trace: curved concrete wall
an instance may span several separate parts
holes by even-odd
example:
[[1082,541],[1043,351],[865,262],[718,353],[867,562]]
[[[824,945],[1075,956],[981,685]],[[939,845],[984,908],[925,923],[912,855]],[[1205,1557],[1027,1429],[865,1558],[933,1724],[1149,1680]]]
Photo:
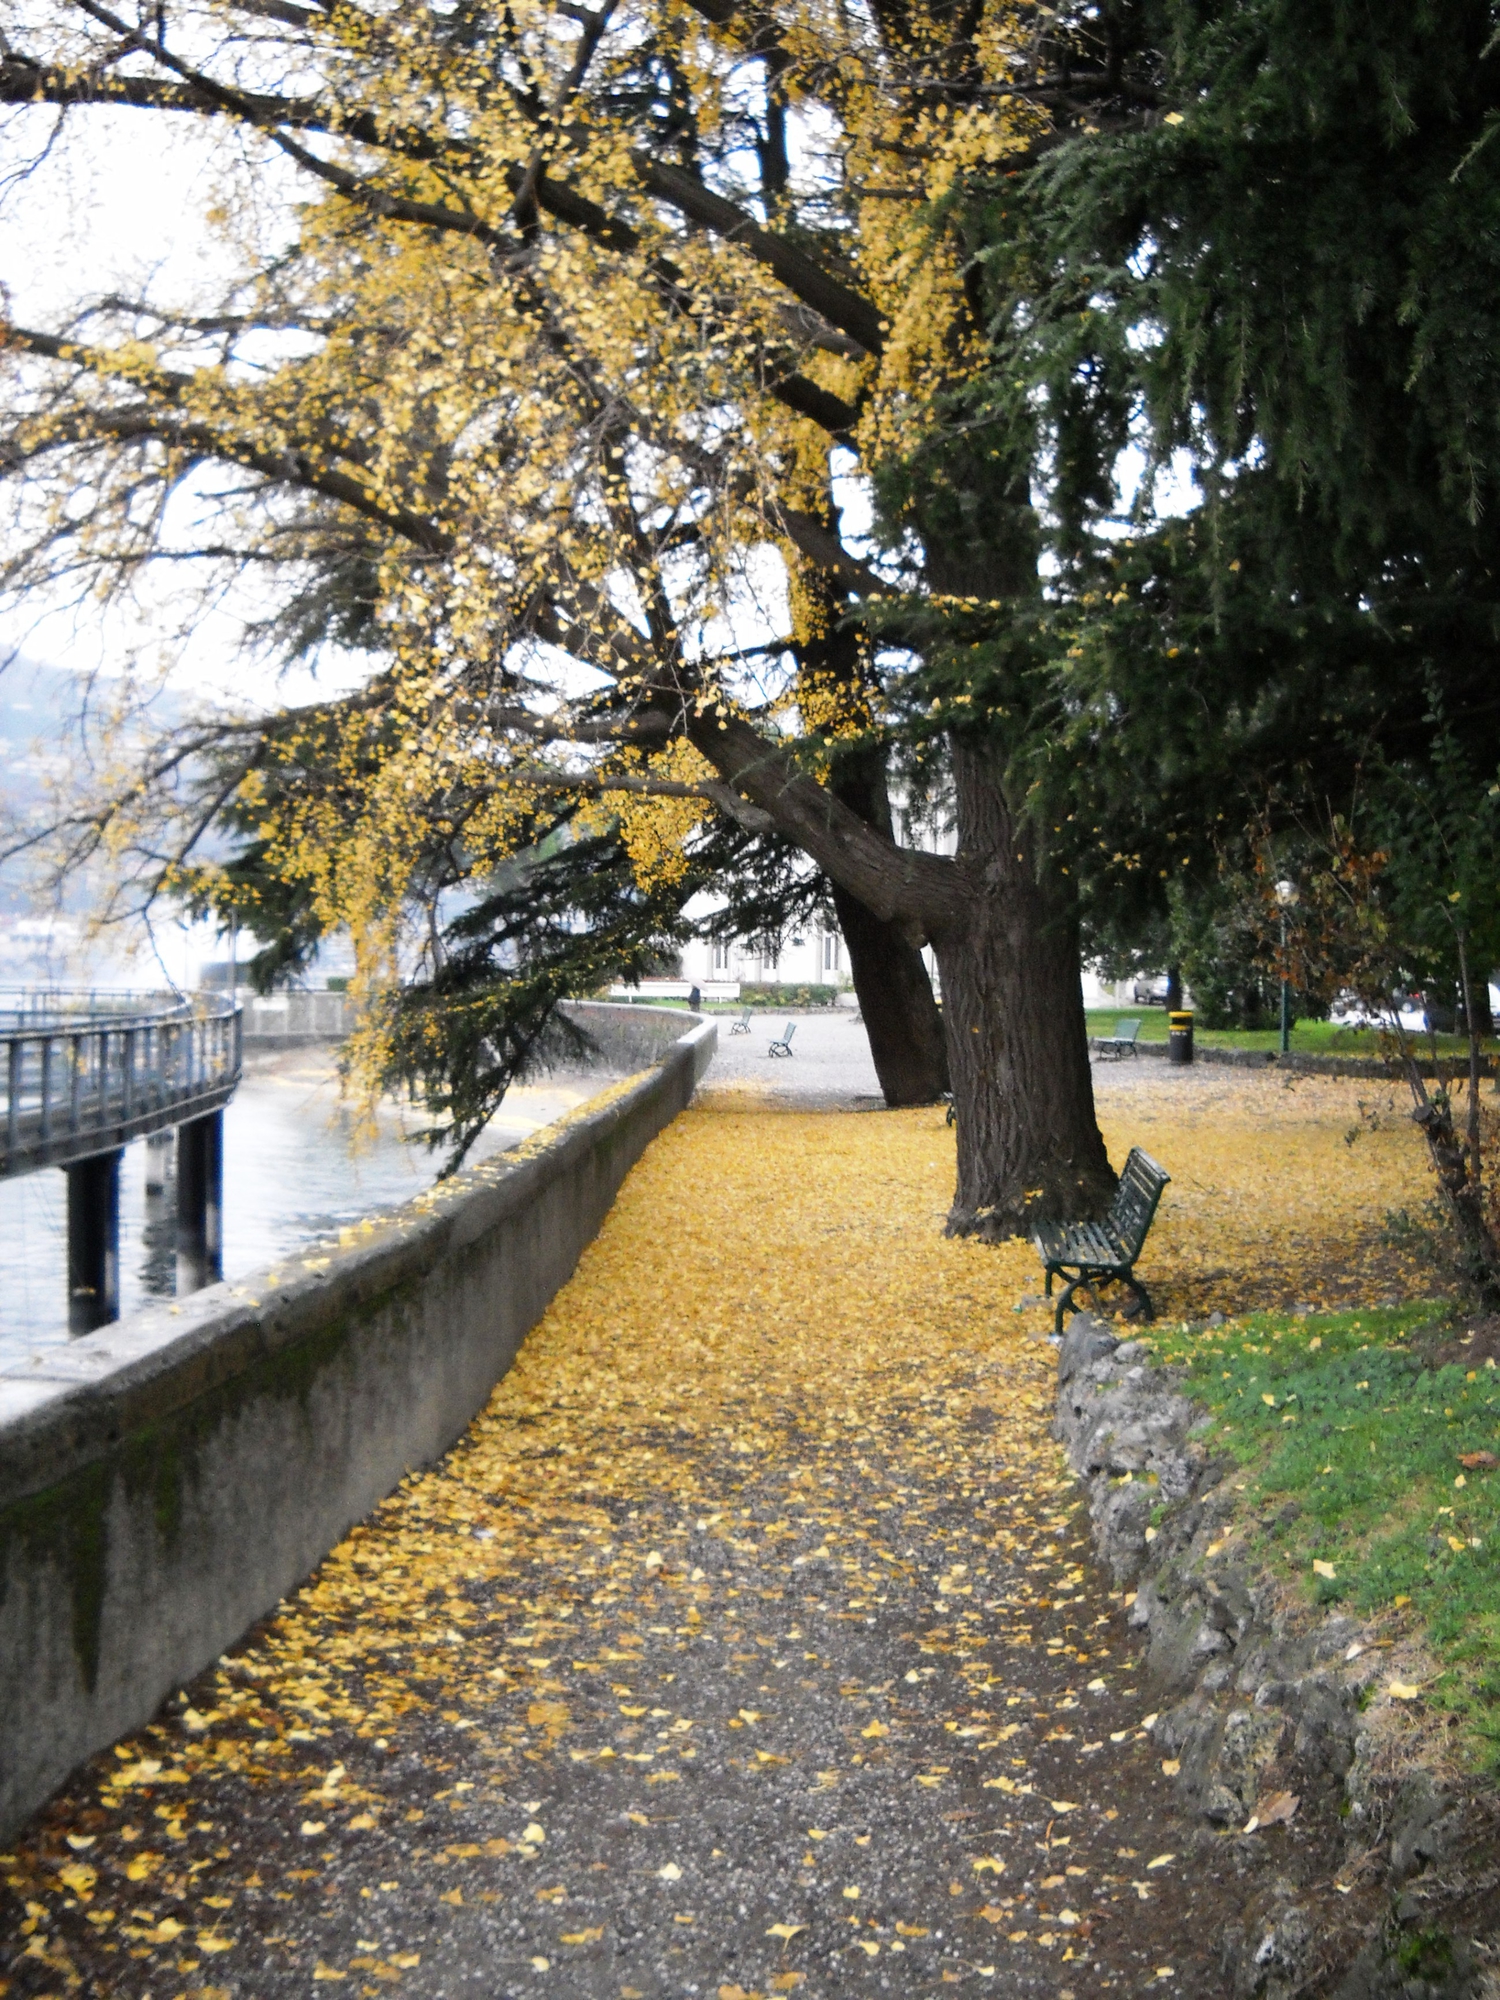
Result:
[[199,1671],[277,1604],[408,1471],[437,1457],[462,1434],[601,1224],[624,1177],[653,1137],[687,1104],[716,1047],[716,1028],[694,1016],[584,1003],[572,1010],[611,1064],[653,1063],[511,1155],[500,1155],[359,1231],[358,1244],[292,1257],[279,1269],[150,1310],[0,1374],[0,1838],[25,1819],[81,1760],[147,1720],[171,1688]]

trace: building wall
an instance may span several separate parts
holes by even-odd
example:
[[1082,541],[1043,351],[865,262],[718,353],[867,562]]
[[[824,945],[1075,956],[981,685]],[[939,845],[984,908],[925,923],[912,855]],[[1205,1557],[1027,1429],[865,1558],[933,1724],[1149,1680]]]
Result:
[[703,988],[717,983],[850,986],[847,950],[839,931],[811,928],[788,939],[777,956],[768,956],[758,941],[743,939],[721,941],[692,939],[682,950],[682,978]]

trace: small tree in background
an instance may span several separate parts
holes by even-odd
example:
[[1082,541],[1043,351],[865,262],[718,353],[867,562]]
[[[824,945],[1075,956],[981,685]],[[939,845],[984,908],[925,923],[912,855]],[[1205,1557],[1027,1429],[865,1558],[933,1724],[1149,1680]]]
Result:
[[[1264,962],[1272,973],[1331,1001],[1352,999],[1379,1024],[1407,1082],[1444,1203],[1457,1231],[1464,1278],[1488,1308],[1500,1308],[1500,1218],[1485,1157],[1496,1153],[1500,1123],[1480,1105],[1483,1025],[1475,994],[1500,950],[1500,783],[1481,782],[1440,712],[1435,712],[1431,756],[1421,766],[1380,768],[1360,809],[1361,836],[1350,819],[1334,815],[1318,835],[1303,830],[1298,902],[1287,913],[1276,899],[1275,883],[1287,870],[1287,843],[1262,840],[1255,864]],[[1460,992],[1467,1044],[1463,1130],[1454,1105],[1459,1064],[1448,1078],[1434,1059],[1433,1088],[1424,1077],[1417,1044],[1401,1018],[1405,998],[1447,978]]]

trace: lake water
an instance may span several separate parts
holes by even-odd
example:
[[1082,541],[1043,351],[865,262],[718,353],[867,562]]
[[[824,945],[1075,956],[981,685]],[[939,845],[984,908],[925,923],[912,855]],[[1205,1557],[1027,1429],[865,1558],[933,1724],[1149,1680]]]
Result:
[[[421,1115],[382,1105],[373,1133],[360,1132],[351,1108],[341,1102],[331,1049],[315,1047],[247,1056],[245,1075],[224,1116],[224,1277],[231,1280],[258,1270],[376,1210],[387,1210],[417,1194],[436,1178],[444,1159],[402,1135],[422,1125]],[[0,1184],[0,1366],[67,1337],[66,1258],[66,1178],[60,1169],[47,1169]],[[121,1315],[173,1291],[175,1188],[148,1201],[148,1160],[171,1161],[170,1147],[154,1155],[145,1140],[127,1146],[121,1169]],[[510,1091],[498,1116],[470,1156],[473,1162],[514,1145],[607,1086],[606,1074],[562,1074]]]

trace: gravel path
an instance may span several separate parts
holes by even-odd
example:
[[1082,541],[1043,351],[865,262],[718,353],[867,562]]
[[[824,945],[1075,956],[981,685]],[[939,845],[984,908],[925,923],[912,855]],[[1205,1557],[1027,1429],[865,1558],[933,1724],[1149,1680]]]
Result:
[[130,2000],[278,2000],[329,1988],[426,2000],[658,2000],[658,1996],[1050,1995],[1222,1992],[1219,1945],[1246,1902],[1280,1874],[1329,1871],[1315,1824],[1249,1843],[1208,1839],[1174,1820],[1171,1783],[1139,1726],[1159,1702],[1142,1678],[1120,1606],[1088,1564],[1086,1523],[1048,1430],[1053,1352],[1010,1306],[1032,1271],[1028,1252],[943,1240],[952,1146],[938,1111],[851,1118],[739,1108],[724,1089],[663,1134],[631,1177],[602,1234],[461,1446],[356,1529],[296,1600],[55,1801],[5,1863],[0,1986],[12,2000],[81,1991]]

